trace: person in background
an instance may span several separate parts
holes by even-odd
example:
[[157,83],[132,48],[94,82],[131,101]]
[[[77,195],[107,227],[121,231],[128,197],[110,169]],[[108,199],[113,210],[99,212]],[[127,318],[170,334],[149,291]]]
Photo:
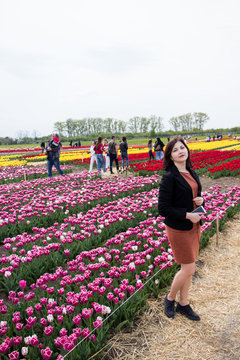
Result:
[[128,147],[127,140],[125,136],[122,138],[122,142],[120,144],[120,149],[122,161],[122,166],[124,171],[125,161],[123,160],[126,160],[126,169],[128,169],[129,165]]
[[73,142],[74,141],[70,140],[69,146],[72,147],[73,143]]
[[95,161],[97,165],[97,158],[96,154],[94,150],[94,148],[96,144],[96,140],[94,140],[93,139],[92,144],[90,148],[91,157],[90,158],[90,165],[89,172],[92,172],[94,163]]
[[215,135],[213,135],[213,141],[215,141]]
[[157,139],[154,145],[155,152],[156,156],[156,160],[160,160],[163,159],[164,154],[163,153],[164,144],[159,137],[155,138]]
[[153,148],[152,139],[149,139],[148,144],[148,149],[149,157],[149,161],[151,161],[151,157],[154,161],[154,156],[152,150]]
[[114,135],[113,134],[112,139],[109,143],[109,147],[110,163],[110,173],[113,174],[112,167],[113,161],[115,161],[118,173],[119,173],[119,169],[118,156],[118,152],[117,145],[115,141],[116,139]]
[[94,146],[94,150],[96,154],[97,160],[97,167],[99,172],[101,172],[102,167],[103,169],[104,174],[106,172],[105,161],[103,154],[104,150],[102,142],[102,137],[100,136],[97,141],[96,145]]
[[[193,210],[204,204],[204,200],[201,195],[201,184],[198,176],[192,169],[189,150],[183,139],[176,137],[167,144],[164,157],[163,168],[166,172],[162,177],[160,184],[158,206],[159,214],[165,218],[164,222],[166,226],[166,233],[172,249],[175,262],[182,266],[175,276],[172,283],[169,294],[165,297],[164,304],[164,312],[169,318],[173,318],[177,312],[192,320],[199,321],[200,319],[199,315],[193,311],[189,303],[188,294],[191,283],[192,277],[195,271],[195,262],[199,253],[201,226],[200,222],[202,213],[193,213]],[[180,298],[175,310],[175,300],[178,292],[180,293]]]
[[44,153],[45,147],[45,143],[46,142],[42,141],[40,147],[41,145],[42,151],[42,155]]
[[54,165],[58,172],[63,176],[64,174],[60,167],[60,161],[59,163],[60,153],[61,147],[62,145],[59,138],[58,134],[53,134],[52,133],[51,138],[46,147],[45,151],[47,155],[47,163],[48,177],[52,178],[52,166]]
[[105,137],[103,146],[105,154],[106,166],[106,170],[109,169],[110,165],[110,161],[109,150],[107,137],[106,139]]
[[81,147],[81,142],[82,141],[78,140],[78,147]]

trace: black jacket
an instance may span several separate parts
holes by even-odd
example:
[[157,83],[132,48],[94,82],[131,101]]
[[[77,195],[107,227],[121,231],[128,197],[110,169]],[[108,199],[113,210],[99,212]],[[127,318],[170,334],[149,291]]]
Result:
[[[174,229],[181,230],[189,230],[193,228],[193,224],[190,220],[186,219],[186,212],[193,212],[193,196],[191,187],[188,183],[179,172],[175,165],[173,166],[170,171],[166,172],[162,177],[160,183],[158,204],[159,214],[165,218],[164,223],[170,227]],[[201,185],[198,177],[196,173],[191,169],[189,171],[192,176],[198,184],[198,192],[197,196],[201,196]]]
[[49,146],[51,149],[52,150],[47,150],[47,159],[53,161],[60,158],[60,151],[62,144],[59,142],[56,146],[55,143],[54,144],[53,140],[50,140],[47,145],[46,148],[46,150]]
[[[154,146],[155,152],[158,151],[163,151],[164,146],[165,146],[163,142],[160,140],[160,142],[158,141],[155,142]],[[156,150],[156,149],[159,145],[160,147],[160,149]]]
[[123,141],[122,141],[120,145],[120,150],[121,154],[125,154],[126,155],[128,150],[128,146],[127,142]]

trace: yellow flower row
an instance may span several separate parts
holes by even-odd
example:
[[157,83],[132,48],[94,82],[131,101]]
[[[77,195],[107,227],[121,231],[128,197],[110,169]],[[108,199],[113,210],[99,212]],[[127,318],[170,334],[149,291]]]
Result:
[[[66,161],[78,159],[82,160],[83,159],[90,158],[91,154],[89,151],[90,150],[80,150],[76,151],[61,151],[60,157],[60,161]],[[148,150],[147,146],[143,148],[129,148],[129,149],[128,153],[131,154],[142,153],[146,153]],[[27,163],[31,163],[31,160],[36,159],[37,159],[40,161],[44,160],[46,159],[46,155],[42,155],[34,158],[30,158],[30,162]]]
[[212,150],[221,148],[225,147],[224,148],[231,145],[235,145],[239,144],[239,141],[233,140],[220,140],[222,141],[215,140],[217,141],[205,142],[197,142],[189,143],[188,146],[190,150],[203,150],[207,151],[208,150]]
[[226,148],[222,149],[222,151],[229,150],[234,150],[235,151],[240,150],[240,144],[239,141],[237,145],[233,145]]
[[13,160],[7,159],[2,159],[0,156],[0,167],[13,166],[25,165],[27,162],[28,161],[24,160],[21,161],[17,159]]

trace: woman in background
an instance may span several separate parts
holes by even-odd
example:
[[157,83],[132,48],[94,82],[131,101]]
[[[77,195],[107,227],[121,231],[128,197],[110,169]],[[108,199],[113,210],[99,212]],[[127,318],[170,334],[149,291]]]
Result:
[[105,137],[103,146],[105,154],[106,166],[106,170],[109,169],[110,165],[110,161],[109,150],[107,137],[106,139]]
[[96,154],[94,150],[94,146],[96,145],[96,140],[94,140],[93,139],[92,144],[90,148],[91,157],[90,160],[90,165],[89,172],[92,172],[93,166],[95,161],[97,165],[97,158]]
[[163,159],[164,156],[163,149],[165,145],[164,144],[159,137],[155,138],[157,139],[154,145],[155,152],[156,156],[156,160],[160,160]]
[[125,161],[126,159],[126,169],[128,169],[129,165],[128,148],[127,140],[125,136],[122,139],[121,143],[120,141],[120,149],[122,161],[122,167],[124,171]]
[[104,174],[106,172],[105,161],[103,154],[104,150],[102,142],[102,137],[98,137],[98,139],[96,145],[94,146],[94,150],[96,154],[97,158],[97,167],[99,172],[101,172],[102,167],[103,169]]
[[153,147],[152,140],[151,138],[148,143],[148,149],[149,157],[149,161],[151,161],[151,157],[154,161],[154,156],[152,151]]

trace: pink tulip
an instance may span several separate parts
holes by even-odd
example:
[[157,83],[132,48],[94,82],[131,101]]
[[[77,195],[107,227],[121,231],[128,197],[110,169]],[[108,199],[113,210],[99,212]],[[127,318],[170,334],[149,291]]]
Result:
[[45,360],[47,360],[51,358],[53,352],[51,351],[49,347],[45,348],[47,349],[42,349],[41,352],[42,358]]

